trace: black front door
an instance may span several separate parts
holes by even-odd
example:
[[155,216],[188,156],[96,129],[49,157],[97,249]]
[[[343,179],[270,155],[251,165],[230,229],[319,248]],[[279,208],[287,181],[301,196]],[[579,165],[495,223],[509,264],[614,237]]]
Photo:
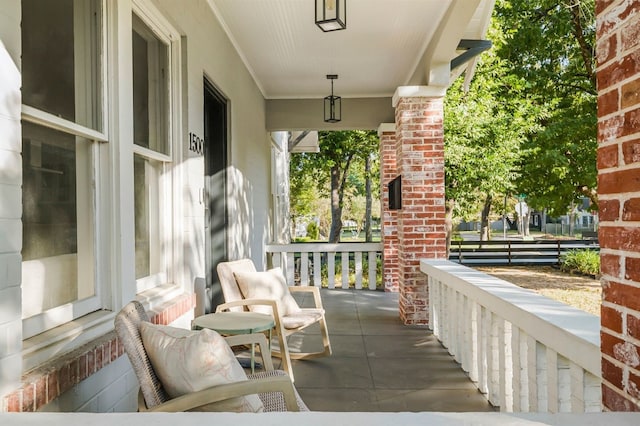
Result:
[[228,223],[226,189],[227,146],[227,101],[205,78],[204,83],[204,149],[205,171],[205,254],[207,297],[205,308],[207,313],[214,311],[216,306],[224,301],[218,277],[215,268],[218,263],[227,260],[227,233]]

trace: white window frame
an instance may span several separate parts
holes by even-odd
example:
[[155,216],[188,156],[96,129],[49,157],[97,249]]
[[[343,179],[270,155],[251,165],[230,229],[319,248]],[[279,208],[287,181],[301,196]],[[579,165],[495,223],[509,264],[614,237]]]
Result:
[[[132,11],[152,32],[154,36],[167,46],[168,83],[167,106],[168,127],[166,128],[168,155],[137,145],[133,143],[133,154],[162,163],[163,173],[159,183],[159,210],[168,214],[161,214],[159,219],[160,241],[170,242],[159,255],[160,272],[136,280],[136,293],[142,298],[151,291],[163,286],[171,293],[178,282],[178,277],[182,276],[182,265],[178,254],[182,248],[183,240],[181,229],[182,207],[181,189],[182,181],[178,166],[183,158],[179,143],[182,139],[181,96],[181,36],[164,16],[155,8],[149,0],[133,0]],[[153,96],[152,90],[149,96]]]
[[[100,153],[99,144],[108,142],[106,97],[107,87],[105,52],[106,48],[106,2],[102,0],[99,4],[101,19],[95,34],[99,40],[82,37],[74,38],[76,57],[92,52],[93,42],[97,41],[100,47],[100,56],[98,62],[99,70],[95,73],[101,80],[95,85],[91,84],[93,78],[85,78],[84,74],[96,72],[91,65],[84,69],[75,69],[76,87],[86,89],[76,91],[76,105],[92,100],[92,104],[102,112],[96,125],[101,131],[90,128],[27,105],[23,104],[21,117],[23,121],[85,139],[76,143],[90,143],[89,152],[90,158],[89,176],[77,176],[77,206],[90,206],[90,212],[86,215],[78,215],[78,237],[82,235],[87,238],[78,238],[78,253],[91,260],[90,265],[78,268],[78,282],[84,277],[93,280],[93,295],[52,308],[22,320],[23,339],[27,339],[59,326],[63,325],[102,308],[104,295],[109,292],[103,288],[105,284],[96,272],[100,270],[98,250],[95,242],[99,240],[98,229],[96,222],[98,195],[96,189],[99,176]],[[74,16],[84,16],[91,19],[92,15],[85,10],[86,3],[74,2]],[[90,25],[86,20],[75,19],[76,34],[83,34]],[[86,163],[89,159],[80,157],[75,161]],[[47,258],[53,262],[57,261],[53,258],[68,255]],[[76,59],[76,63],[85,63]]]

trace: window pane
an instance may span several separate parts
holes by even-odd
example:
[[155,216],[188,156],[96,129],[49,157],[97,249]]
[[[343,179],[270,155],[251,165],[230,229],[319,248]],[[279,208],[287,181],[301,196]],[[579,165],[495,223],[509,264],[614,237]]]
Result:
[[89,175],[90,171],[90,144],[85,141],[77,141],[76,137],[29,123],[24,123],[22,155],[23,161],[23,251],[23,317],[28,317],[76,300],[94,295],[92,252],[90,248],[79,250],[77,248],[91,246],[90,217]]
[[134,155],[134,194],[135,218],[136,279],[156,274],[161,272],[160,248],[160,193],[159,189],[162,163]]
[[168,46],[158,39],[152,31],[138,18],[134,14],[133,19],[133,42],[132,46],[133,56],[133,90],[134,112],[134,142],[138,145],[165,154],[169,154],[167,141],[168,115],[167,101],[168,91],[167,63],[168,53]]
[[23,103],[90,128],[101,130],[100,103],[100,68],[99,59],[101,55],[98,33],[99,13],[99,2],[92,0],[22,0],[22,86]]

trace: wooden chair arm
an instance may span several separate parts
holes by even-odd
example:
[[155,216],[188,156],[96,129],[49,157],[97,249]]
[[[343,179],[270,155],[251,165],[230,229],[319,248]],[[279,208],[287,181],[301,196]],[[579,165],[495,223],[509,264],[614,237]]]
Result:
[[279,314],[276,301],[271,299],[244,299],[235,301],[228,302],[218,305],[215,312],[221,312],[229,309],[233,307],[237,307],[241,306],[246,307],[254,305],[266,305],[271,307],[275,317],[279,318]]
[[323,307],[319,288],[314,286],[290,286],[288,290],[292,293],[300,293],[309,292],[313,294],[315,308],[319,309],[323,309]]
[[273,371],[274,369],[272,360],[270,347],[264,334],[260,333],[256,333],[252,334],[243,334],[224,337],[230,347],[237,346],[254,344],[258,344],[265,371]]
[[154,407],[147,411],[158,412],[178,412],[187,411],[208,404],[242,396],[260,393],[275,392],[281,392],[283,396],[288,411],[299,411],[295,394],[294,387],[288,375],[283,376],[275,376],[253,380],[249,380],[225,384],[216,386],[181,396]]

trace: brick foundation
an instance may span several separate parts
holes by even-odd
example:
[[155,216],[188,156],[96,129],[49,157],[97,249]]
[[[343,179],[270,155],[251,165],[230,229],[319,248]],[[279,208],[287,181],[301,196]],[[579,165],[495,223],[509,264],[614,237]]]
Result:
[[598,106],[598,184],[600,215],[599,239],[601,247],[601,262],[603,293],[601,339],[603,382],[603,405],[606,410],[621,411],[640,411],[640,124],[640,3],[632,0],[597,0],[596,5],[597,14]]
[[397,215],[398,243],[398,282],[400,293],[400,317],[405,324],[413,324],[424,325],[428,324],[428,294],[427,279],[419,270],[419,260],[426,258],[446,258],[446,229],[445,224],[443,110],[442,97],[399,97],[396,107],[396,159],[397,173],[402,176],[402,208]]

